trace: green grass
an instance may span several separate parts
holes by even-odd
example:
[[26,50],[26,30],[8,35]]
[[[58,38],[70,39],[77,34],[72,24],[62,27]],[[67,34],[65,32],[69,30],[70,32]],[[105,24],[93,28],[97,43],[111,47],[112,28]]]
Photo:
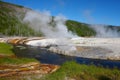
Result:
[[5,58],[0,58],[0,64],[3,65],[7,65],[11,64],[11,65],[24,64],[32,62],[38,62],[36,59],[32,58],[15,58],[3,57]]
[[9,56],[15,55],[14,54],[12,51],[12,45],[11,45],[4,43],[0,43],[0,55]]
[[31,58],[19,58],[17,57],[13,58],[9,56],[15,56],[14,52],[12,52],[12,47],[13,49],[12,45],[11,45],[4,43],[0,43],[0,55],[4,55],[4,56],[0,58],[0,62],[1,66],[3,64],[24,64],[30,62],[39,62],[35,59]]
[[[41,78],[39,78],[39,75],[36,75],[36,78],[35,75],[29,75],[29,78],[32,80],[70,80],[70,79],[77,80],[120,80],[120,71],[116,69],[106,69],[101,67],[97,67],[93,65],[89,65],[77,64],[78,63],[71,61],[73,62],[67,62],[63,64],[60,68],[60,69],[53,73],[49,74],[46,75]],[[20,77],[1,78],[1,80],[17,80],[15,79],[24,80],[28,80],[28,77],[22,76],[23,77],[18,76]],[[69,79],[65,79],[65,77],[68,77]]]
[[[120,78],[120,70],[116,69],[109,69],[101,67],[97,67],[93,65],[91,65],[77,64],[76,62],[72,61],[73,62],[67,62],[62,65],[60,69],[55,72],[51,74],[46,75],[46,76],[39,80],[62,80],[66,79],[64,78],[67,77],[72,78],[76,80],[119,80]],[[9,57],[2,57],[4,58],[0,58],[0,65],[10,65],[8,64],[14,65],[25,64],[31,62],[39,62],[35,59],[31,58],[21,58],[17,57],[13,58]],[[0,43],[0,52],[1,52],[8,55],[9,53],[9,55],[13,55],[15,54],[11,51],[12,47],[11,45],[3,43]],[[38,80],[40,79],[36,78],[31,79],[34,80]],[[33,75],[29,76],[32,77],[32,76]],[[5,79],[7,80],[7,78]]]
[[116,69],[106,69],[101,67],[97,67],[92,65],[89,65],[91,66],[78,64],[75,62],[66,62],[66,63],[62,65],[60,69],[54,73],[48,75],[43,78],[42,80],[65,80],[65,77],[74,78],[72,79],[79,80],[119,80],[120,78],[120,71]]

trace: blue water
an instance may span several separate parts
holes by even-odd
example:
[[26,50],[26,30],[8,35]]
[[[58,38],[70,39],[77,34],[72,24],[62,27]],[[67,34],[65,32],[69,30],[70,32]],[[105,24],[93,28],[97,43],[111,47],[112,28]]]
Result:
[[16,56],[20,57],[24,57],[35,58],[41,62],[42,63],[53,64],[60,65],[67,61],[76,61],[77,63],[91,65],[89,64],[93,64],[97,66],[100,66],[108,68],[112,68],[116,67],[116,68],[120,69],[120,61],[107,60],[93,59],[78,57],[76,57],[66,56],[54,53],[47,50],[45,48],[35,47],[26,46],[20,47],[15,46],[13,50],[15,52]]

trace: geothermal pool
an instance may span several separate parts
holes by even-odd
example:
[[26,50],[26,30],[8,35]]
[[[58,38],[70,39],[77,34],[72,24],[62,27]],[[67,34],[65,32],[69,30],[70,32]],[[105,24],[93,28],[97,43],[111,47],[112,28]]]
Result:
[[76,61],[77,63],[90,65],[93,64],[97,66],[102,66],[106,68],[112,68],[116,67],[116,68],[120,69],[120,61],[105,60],[94,59],[86,58],[71,56],[67,56],[59,54],[54,53],[45,49],[45,48],[36,47],[28,46],[14,46],[14,50],[13,50],[16,54],[18,57],[24,57],[35,58],[41,62],[41,63],[45,63],[50,64],[60,65],[67,61]]
[[103,59],[108,60],[106,59],[115,60],[120,60],[120,38],[83,38],[79,37],[81,38],[70,38],[66,39],[68,38],[58,39],[48,39],[36,40],[32,40],[28,42],[24,43],[27,45],[33,46],[48,47],[47,50],[54,52],[58,54],[66,55],[71,56],[82,57],[86,58],[99,59]]
[[15,45],[15,46],[14,50],[17,56],[32,57],[36,58],[37,59],[41,61],[39,62],[54,64],[61,64],[64,62],[73,60],[79,63],[91,64],[92,63],[96,65],[99,65],[111,67],[116,67],[120,68],[120,38],[81,38],[83,37],[75,38],[50,38],[32,37],[28,37],[30,38],[24,37],[14,37],[10,38],[2,38],[1,37],[0,42],[4,42],[9,43]]

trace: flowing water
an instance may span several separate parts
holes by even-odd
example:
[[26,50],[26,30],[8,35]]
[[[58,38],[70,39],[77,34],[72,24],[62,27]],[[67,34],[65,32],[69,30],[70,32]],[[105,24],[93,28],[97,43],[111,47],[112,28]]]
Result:
[[47,48],[29,46],[22,45],[24,46],[18,45],[16,47],[15,45],[13,51],[15,52],[16,56],[20,57],[24,57],[35,58],[41,62],[42,63],[53,64],[60,65],[67,61],[76,61],[77,63],[91,65],[89,64],[93,64],[97,66],[101,66],[109,68],[113,68],[116,67],[120,69],[120,61],[106,60],[95,59],[85,58],[70,56],[61,55],[56,53],[54,53],[50,51],[47,50]]

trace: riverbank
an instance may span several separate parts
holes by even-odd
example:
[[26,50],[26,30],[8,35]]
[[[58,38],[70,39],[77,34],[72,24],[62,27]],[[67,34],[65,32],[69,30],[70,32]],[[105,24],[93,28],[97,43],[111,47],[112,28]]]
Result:
[[32,58],[19,57],[15,55],[12,49],[13,48],[12,45],[11,45],[4,43],[0,43],[0,80],[3,79],[8,80],[10,76],[11,77],[14,77],[19,76],[19,77],[23,75],[25,76],[28,75],[34,74],[39,75],[37,74],[42,75],[43,75],[51,73],[55,71],[60,67],[56,65],[44,64],[42,64],[38,61],[36,59]]
[[120,71],[116,69],[110,69],[112,70],[105,68],[101,67],[97,67],[93,65],[86,65],[82,64],[81,66],[81,64],[77,64],[77,63],[73,61],[71,62],[67,62],[62,65],[61,68],[54,73],[50,74],[46,76],[42,79],[40,80],[119,80],[120,78]]
[[[109,69],[101,67],[97,67],[93,65],[89,65],[79,64],[75,62],[67,62],[61,65],[61,67],[60,67],[56,65],[46,64],[42,64],[39,62],[33,59],[20,58],[16,56],[15,55],[14,53],[7,53],[7,55],[9,54],[9,56],[4,56],[6,55],[0,57],[0,80],[30,80],[28,79],[33,80],[81,80],[79,79],[86,80],[118,80],[120,79],[120,73],[119,69],[113,68],[115,69]],[[4,51],[11,52],[12,49],[10,48],[13,46],[4,43],[3,42],[1,46],[1,43],[0,46],[0,52],[6,50]],[[2,55],[6,52],[0,54],[2,54]],[[3,50],[1,50],[1,49],[5,49]]]

